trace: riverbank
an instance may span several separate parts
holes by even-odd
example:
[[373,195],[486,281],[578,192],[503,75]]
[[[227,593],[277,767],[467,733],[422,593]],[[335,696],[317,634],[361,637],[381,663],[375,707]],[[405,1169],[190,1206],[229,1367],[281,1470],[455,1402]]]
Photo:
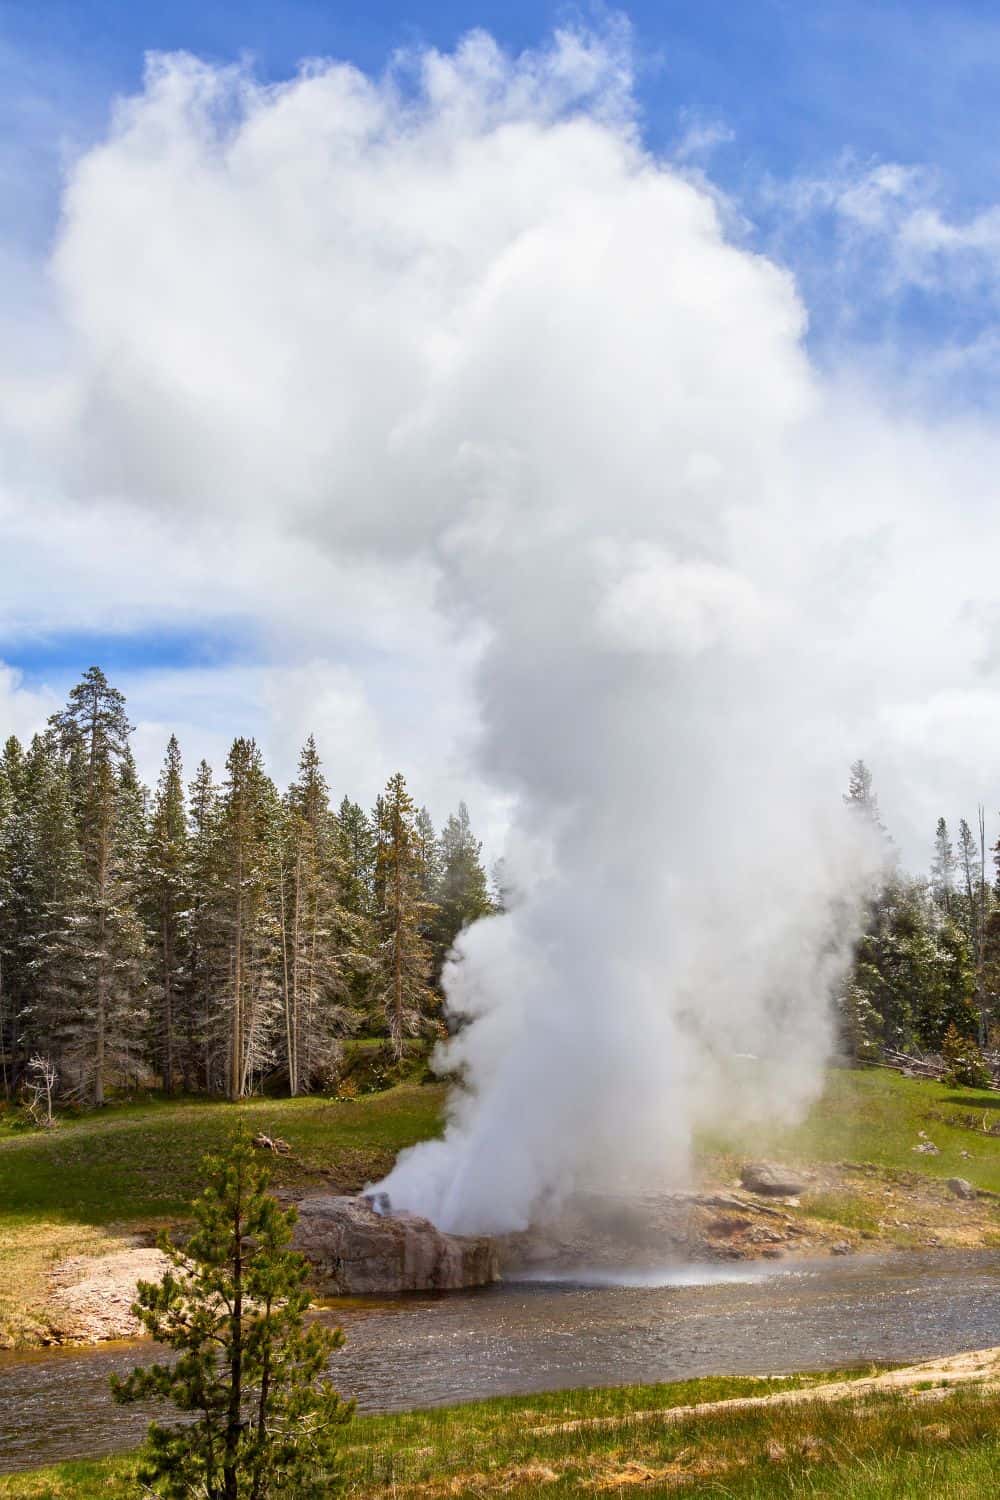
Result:
[[288,1141],[290,1154],[267,1156],[275,1187],[293,1196],[308,1192],[352,1192],[386,1172],[402,1148],[434,1135],[440,1128],[444,1089],[439,1086],[408,1084],[346,1102],[315,1097],[288,1100],[252,1099],[237,1107],[216,1101],[151,1099],[62,1120],[54,1130],[25,1132],[0,1125],[0,1348],[28,1348],[75,1337],[53,1299],[53,1272],[73,1257],[97,1257],[152,1245],[159,1230],[183,1221],[192,1197],[200,1190],[199,1169],[204,1154],[221,1148],[241,1116],[253,1131]]
[[[756,1500],[802,1493],[864,1500],[933,1494],[939,1500],[977,1500],[992,1490],[1000,1457],[1000,1349],[889,1372],[856,1371],[769,1379],[713,1378],[655,1386],[545,1393],[376,1418],[358,1418],[344,1433],[345,1494],[374,1500],[424,1500],[462,1496],[558,1497],[586,1494],[719,1494]],[[138,1460],[130,1456],[93,1463],[76,1463],[0,1478],[0,1500],[120,1500],[134,1494]]]
[[[116,1300],[126,1309],[136,1274],[149,1274],[146,1253],[159,1228],[180,1222],[198,1185],[199,1162],[206,1151],[219,1148],[241,1113],[253,1130],[288,1141],[290,1153],[268,1157],[277,1189],[293,1198],[309,1192],[351,1192],[386,1172],[400,1149],[440,1131],[444,1089],[413,1083],[351,1100],[252,1100],[237,1108],[216,1102],[152,1099],[62,1121],[56,1130],[26,1132],[0,1127],[0,1347],[30,1347],[122,1332],[102,1315],[90,1331],[64,1296],[74,1279],[93,1282],[103,1310],[112,1267],[122,1270]],[[747,1128],[705,1135],[699,1143],[698,1234],[704,1253],[719,1259],[784,1259],[900,1247],[1000,1247],[1000,1140],[1000,1097],[878,1071],[832,1070],[824,1094],[804,1123],[794,1129]],[[780,1200],[746,1191],[739,1178],[748,1158],[779,1160],[802,1179],[802,1194]],[[974,1196],[958,1197],[948,1182],[966,1180]]]

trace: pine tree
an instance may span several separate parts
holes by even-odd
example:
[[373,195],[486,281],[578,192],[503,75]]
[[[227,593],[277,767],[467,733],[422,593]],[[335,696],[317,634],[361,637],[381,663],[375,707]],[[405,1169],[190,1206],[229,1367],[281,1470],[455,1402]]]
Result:
[[93,785],[103,762],[118,764],[126,754],[132,727],[126,715],[124,694],[110,686],[101,668],[91,667],[79,684],[71,690],[66,709],[52,716],[49,723],[58,736],[64,754],[70,759],[72,773],[78,780],[77,793],[83,806],[93,794]]
[[385,876],[388,868],[386,854],[391,838],[387,803],[383,794],[379,794],[373,808],[370,820],[372,839],[372,912],[376,917],[383,912],[386,903]]
[[916,1020],[921,997],[927,988],[933,957],[933,945],[928,935],[918,890],[897,876],[889,880],[871,905],[868,929],[858,945],[853,977],[857,1000],[865,997],[879,1018],[878,1029],[887,1045],[904,1049],[914,1045]]
[[423,912],[419,927],[420,935],[427,944],[431,955],[431,982],[436,986],[439,979],[439,966],[437,962],[435,948],[439,910],[438,901],[443,870],[440,845],[428,809],[424,806],[417,810],[414,817],[415,846],[419,872],[419,891]]
[[490,877],[488,887],[489,897],[493,913],[502,914],[510,910],[515,894],[505,858],[501,855],[493,863],[490,869]]
[[330,809],[328,790],[312,735],[301,752],[298,776],[285,797],[282,830],[282,869],[279,889],[286,1058],[290,1092],[295,1095],[311,1088],[317,1080],[330,1078],[338,1055],[338,1038],[352,1023],[348,999],[351,963],[357,963],[358,922],[341,901],[345,878],[340,829]]
[[80,1051],[87,1052],[88,1037],[80,1035],[81,1017],[85,1015],[89,981],[87,879],[79,843],[70,772],[51,734],[34,738],[26,758],[17,820],[14,828],[16,908],[14,918],[18,960],[17,1037],[23,1065],[32,1054],[49,1058],[58,1069],[60,1092],[82,1093],[86,1082],[86,1066],[81,1066]]
[[448,954],[460,932],[477,920],[494,910],[481,857],[481,845],[473,835],[466,803],[461,802],[457,813],[449,816],[441,837],[439,854],[441,873],[437,893],[437,909],[433,932],[435,956],[435,972],[439,975]]
[[74,792],[79,839],[85,874],[85,917],[90,979],[87,1002],[78,1020],[79,1065],[89,1076],[93,1103],[104,1104],[107,1067],[123,1060],[121,1025],[124,1011],[136,1003],[137,976],[142,960],[142,933],[138,913],[138,853],[144,800],[129,749],[130,726],[122,693],[110,686],[100,668],[92,667],[70,694],[67,708],[49,720],[66,760]]
[[141,909],[147,837],[148,792],[140,781],[131,748],[127,748],[118,770],[115,813],[116,831],[111,891],[113,902],[108,911],[107,936],[111,964],[107,1051],[118,1076],[128,1083],[144,1077],[146,1069],[149,999],[146,980],[149,966],[146,945],[146,930]]
[[973,1001],[975,978],[962,934],[952,923],[945,923],[932,945],[932,951],[917,999],[915,1021],[917,1035],[921,1045],[933,1051],[940,1051],[948,1031],[955,1028],[961,1036],[974,1038],[978,1030],[978,1013]]
[[843,797],[843,801],[850,813],[883,839],[887,847],[891,847],[891,841],[887,829],[881,820],[878,799],[873,789],[873,774],[862,759],[853,762],[850,768],[848,792]]
[[420,931],[426,915],[426,905],[421,898],[422,873],[415,824],[415,808],[401,773],[391,777],[377,805],[377,860],[376,875],[378,948],[376,966],[375,997],[385,1016],[396,1056],[403,1056],[405,1036],[418,1035],[437,1002],[428,982],[432,963],[431,949]]
[[443,866],[440,844],[428,809],[424,806],[417,810],[414,817],[414,830],[417,856],[421,872],[421,898],[429,905],[436,905]]
[[226,764],[227,776],[219,809],[218,838],[219,867],[218,907],[225,936],[226,974],[222,980],[228,990],[229,1038],[227,1068],[227,1093],[232,1100],[246,1096],[254,1071],[263,1068],[270,1059],[271,1025],[277,1010],[280,939],[276,898],[280,877],[279,852],[280,804],[276,789],[264,771],[260,752],[254,740],[239,738],[233,742]]
[[192,1206],[195,1225],[182,1250],[163,1240],[174,1267],[157,1283],[139,1283],[136,1311],[147,1332],[159,1343],[178,1352],[177,1362],[137,1368],[125,1380],[111,1378],[115,1399],[122,1402],[170,1401],[188,1420],[173,1426],[152,1424],[140,1481],[173,1500],[199,1495],[208,1500],[304,1500],[336,1494],[342,1488],[336,1459],[340,1430],[354,1412],[324,1377],[330,1354],[344,1343],[342,1332],[304,1323],[311,1298],[305,1288],[307,1263],[289,1248],[295,1209],[284,1210],[266,1193],[267,1176],[257,1164],[246,1131],[241,1129],[225,1158],[204,1161],[205,1190]]
[[337,819],[344,875],[343,901],[346,908],[359,918],[370,918],[374,907],[375,861],[376,849],[373,825],[362,807],[345,796],[338,810]]
[[165,1093],[173,1093],[177,1079],[177,1065],[181,1044],[178,1031],[187,971],[191,879],[189,843],[180,751],[176,737],[171,734],[152,807],[143,872],[145,909],[150,932],[150,949],[157,955],[153,970],[158,1003],[155,1049]]
[[937,823],[935,837],[935,852],[931,867],[931,881],[934,898],[941,910],[950,918],[953,913],[956,862],[945,819],[940,817]]
[[0,754],[0,1082],[5,1098],[10,1098],[15,1083],[17,1023],[16,1019],[17,957],[18,940],[15,922],[16,900],[16,881],[14,833],[23,773],[23,751],[16,737],[10,736]]
[[959,824],[958,867],[962,892],[962,899],[959,909],[959,917],[978,968],[981,961],[981,936],[978,919],[978,893],[983,877],[982,863],[976,845],[976,840],[967,822],[963,817]]
[[190,1071],[189,1086],[197,1070],[207,1091],[224,1091],[228,1050],[228,1030],[215,986],[225,969],[224,937],[219,909],[222,882],[220,842],[220,793],[208,762],[202,760],[190,785],[188,799],[188,858],[191,886],[191,900],[187,923],[187,968],[183,990],[185,1044],[182,1055]]

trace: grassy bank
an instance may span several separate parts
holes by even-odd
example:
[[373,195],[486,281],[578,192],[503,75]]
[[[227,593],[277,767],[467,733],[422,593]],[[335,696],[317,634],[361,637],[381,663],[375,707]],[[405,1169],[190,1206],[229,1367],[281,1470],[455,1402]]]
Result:
[[[294,1157],[273,1159],[275,1182],[299,1190],[353,1190],[386,1172],[399,1150],[440,1130],[443,1088],[409,1083],[350,1101],[256,1099],[238,1107],[212,1101],[151,1099],[62,1120],[56,1130],[26,1132],[0,1120],[0,1344],[33,1343],[45,1334],[46,1277],[51,1264],[67,1255],[100,1253],[128,1234],[146,1233],[182,1217],[199,1183],[199,1162],[206,1151],[219,1147],[241,1113],[255,1130],[287,1139]],[[793,1129],[746,1128],[706,1133],[698,1145],[707,1181],[731,1184],[747,1156],[769,1156],[821,1173],[798,1213],[842,1230],[853,1243],[1000,1244],[1000,1215],[993,1200],[961,1204],[947,1195],[943,1179],[961,1176],[987,1192],[1000,1193],[1000,1096],[909,1079],[884,1071],[833,1070],[823,1096],[804,1123]],[[922,1132],[940,1149],[938,1155],[916,1153]]]
[[272,1159],[275,1183],[300,1188],[354,1190],[385,1173],[401,1149],[438,1131],[443,1090],[410,1084],[345,1103],[318,1098],[287,1100],[253,1099],[238,1107],[215,1102],[155,1099],[62,1120],[56,1130],[25,1132],[7,1126],[0,1138],[0,1343],[34,1342],[44,1330],[45,1275],[53,1262],[67,1255],[99,1253],[127,1234],[146,1233],[182,1217],[199,1186],[199,1163],[206,1152],[220,1148],[240,1116],[255,1130],[287,1139],[294,1155]]
[[[605,1391],[566,1392],[490,1401],[392,1417],[358,1419],[345,1433],[344,1464],[348,1495],[383,1500],[438,1496],[563,1496],[585,1494],[710,1494],[759,1499],[808,1493],[852,1500],[933,1495],[939,1500],[976,1500],[992,1491],[1000,1458],[1000,1397],[967,1391],[927,1397],[880,1396],[857,1403],[806,1401],[796,1405],[690,1414],[671,1420],[670,1409],[829,1380],[829,1375],[775,1381],[716,1379]],[[0,1480],[0,1500],[81,1500],[99,1493],[107,1500],[125,1500],[136,1493],[134,1457],[95,1463],[76,1463]]]
[[[931,1081],[911,1079],[886,1070],[864,1070],[830,1070],[824,1092],[804,1121],[793,1127],[759,1125],[704,1132],[699,1145],[702,1170],[711,1181],[733,1182],[747,1157],[771,1157],[803,1172],[810,1187],[795,1214],[799,1229],[813,1236],[816,1247],[840,1238],[857,1248],[885,1246],[1000,1247],[1000,1094],[957,1088]],[[965,1179],[983,1195],[972,1201],[959,1200],[945,1186],[952,1178]]]
[[[726,1170],[745,1158],[749,1150],[803,1165],[849,1161],[869,1163],[889,1174],[915,1174],[931,1180],[952,1177],[965,1177],[978,1188],[1000,1194],[1000,1093],[958,1088],[931,1081],[908,1078],[889,1070],[873,1069],[833,1069],[828,1073],[824,1092],[803,1123],[793,1127],[750,1126],[727,1134],[725,1130],[706,1132],[702,1142],[704,1153],[727,1159]],[[913,1148],[921,1143],[921,1130],[939,1150],[939,1155],[916,1153]]]

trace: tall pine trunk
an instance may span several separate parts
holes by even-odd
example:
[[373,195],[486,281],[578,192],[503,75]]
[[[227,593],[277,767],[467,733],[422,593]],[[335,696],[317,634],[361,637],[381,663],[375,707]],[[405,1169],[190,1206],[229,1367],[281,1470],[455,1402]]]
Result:
[[172,981],[174,961],[170,922],[164,912],[162,928],[163,984],[163,1037],[162,1041],[163,1053],[162,1078],[164,1091],[169,1095],[174,1091],[174,1030]]

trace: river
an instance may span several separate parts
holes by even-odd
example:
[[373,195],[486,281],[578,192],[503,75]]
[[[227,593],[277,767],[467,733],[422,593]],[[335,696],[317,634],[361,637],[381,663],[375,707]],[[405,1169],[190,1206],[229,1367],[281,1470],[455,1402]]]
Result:
[[[356,1396],[361,1411],[386,1411],[551,1388],[672,1380],[714,1373],[778,1373],[879,1361],[908,1361],[1000,1343],[1000,1253],[930,1251],[799,1263],[793,1269],[775,1264],[685,1269],[646,1276],[632,1285],[610,1284],[603,1278],[508,1283],[476,1292],[330,1306],[320,1316],[343,1324],[349,1341],[334,1359],[334,1372],[342,1392]],[[150,1412],[113,1406],[107,1377],[157,1357],[150,1344],[132,1343],[0,1357],[0,1473],[129,1449],[142,1439]]]

